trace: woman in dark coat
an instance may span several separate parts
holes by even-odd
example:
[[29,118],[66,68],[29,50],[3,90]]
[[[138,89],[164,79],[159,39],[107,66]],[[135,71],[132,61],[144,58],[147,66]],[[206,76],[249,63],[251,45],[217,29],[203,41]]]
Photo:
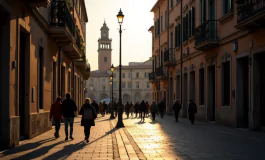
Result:
[[85,104],[83,104],[82,108],[81,106],[80,113],[78,114],[82,115],[81,124],[81,126],[84,126],[85,139],[87,143],[89,142],[89,138],[91,126],[95,126],[95,121],[93,120],[95,120],[97,116],[96,112],[94,108],[90,103],[90,99],[86,97]]

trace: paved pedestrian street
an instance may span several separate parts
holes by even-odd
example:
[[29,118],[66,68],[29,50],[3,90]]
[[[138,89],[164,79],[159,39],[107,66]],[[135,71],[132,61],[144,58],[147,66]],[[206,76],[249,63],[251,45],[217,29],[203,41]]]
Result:
[[109,121],[109,115],[103,117],[99,116],[96,121],[96,126],[91,128],[90,143],[85,143],[84,138],[83,127],[80,126],[80,117],[75,119],[73,140],[65,141],[63,124],[60,131],[60,136],[57,140],[53,137],[54,129],[32,139],[21,142],[21,145],[12,149],[0,152],[0,160],[12,159],[16,160],[39,159],[49,160],[64,159],[81,159],[106,160],[110,159],[121,160],[136,160],[140,159],[161,160],[163,159],[168,160],[227,160],[264,160],[265,156],[264,152],[265,146],[265,132],[252,132],[247,130],[230,128],[209,123],[203,122],[195,122],[195,125],[191,125],[187,119],[180,119],[180,122],[174,122],[173,116],[165,116],[163,119],[158,117],[156,121],[152,121],[150,118],[146,118],[144,122],[140,122],[140,119],[136,118],[124,119],[125,128],[117,129],[115,127],[117,119]]

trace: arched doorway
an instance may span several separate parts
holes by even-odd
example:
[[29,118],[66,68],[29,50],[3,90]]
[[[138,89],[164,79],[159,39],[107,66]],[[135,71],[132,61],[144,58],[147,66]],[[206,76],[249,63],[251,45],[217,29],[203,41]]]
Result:
[[125,103],[130,102],[130,96],[128,94],[124,94],[123,97],[123,104],[127,104]]
[[151,99],[150,98],[150,93],[147,93],[145,96],[145,101],[148,101],[150,104]]
[[103,99],[109,98],[108,97],[108,95],[104,93],[100,95],[100,100],[99,101]]
[[141,101],[141,97],[140,93],[136,93],[135,96],[135,102],[140,102]]

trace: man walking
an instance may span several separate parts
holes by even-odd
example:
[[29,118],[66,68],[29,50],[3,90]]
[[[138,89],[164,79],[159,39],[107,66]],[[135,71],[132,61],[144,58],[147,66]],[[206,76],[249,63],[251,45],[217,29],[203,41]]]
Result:
[[174,104],[172,108],[172,109],[175,113],[175,121],[178,122],[178,118],[179,112],[181,109],[181,105],[178,100],[179,99],[177,99]]
[[190,100],[188,111],[189,115],[189,118],[191,122],[191,124],[194,124],[195,118],[195,113],[197,113],[197,107],[195,103],[194,104],[193,100]]
[[63,115],[64,119],[65,127],[65,133],[66,137],[65,140],[68,140],[68,123],[70,123],[70,139],[74,139],[72,135],[73,135],[73,123],[74,121],[75,111],[77,111],[77,107],[75,101],[71,99],[71,97],[70,93],[67,93],[66,95],[66,99],[63,101],[62,106]]
[[50,109],[50,122],[53,119],[55,123],[55,131],[54,135],[56,139],[57,138],[59,137],[59,133],[61,121],[62,115],[62,108],[61,97],[57,97],[57,99],[55,103],[53,103]]

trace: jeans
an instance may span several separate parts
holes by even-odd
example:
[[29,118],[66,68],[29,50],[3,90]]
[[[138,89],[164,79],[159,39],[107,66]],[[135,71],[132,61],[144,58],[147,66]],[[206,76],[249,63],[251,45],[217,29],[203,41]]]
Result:
[[84,131],[86,139],[89,139],[90,134],[90,130],[91,126],[84,126]]
[[61,119],[57,119],[53,120],[55,121],[55,133],[58,134],[59,134],[60,127],[61,123]]
[[72,117],[64,117],[65,130],[65,134],[67,138],[68,136],[68,123],[70,123],[70,136],[72,136],[73,132],[73,126],[74,118]]
[[145,117],[146,112],[142,111],[141,110],[140,115],[141,119],[144,119]]

